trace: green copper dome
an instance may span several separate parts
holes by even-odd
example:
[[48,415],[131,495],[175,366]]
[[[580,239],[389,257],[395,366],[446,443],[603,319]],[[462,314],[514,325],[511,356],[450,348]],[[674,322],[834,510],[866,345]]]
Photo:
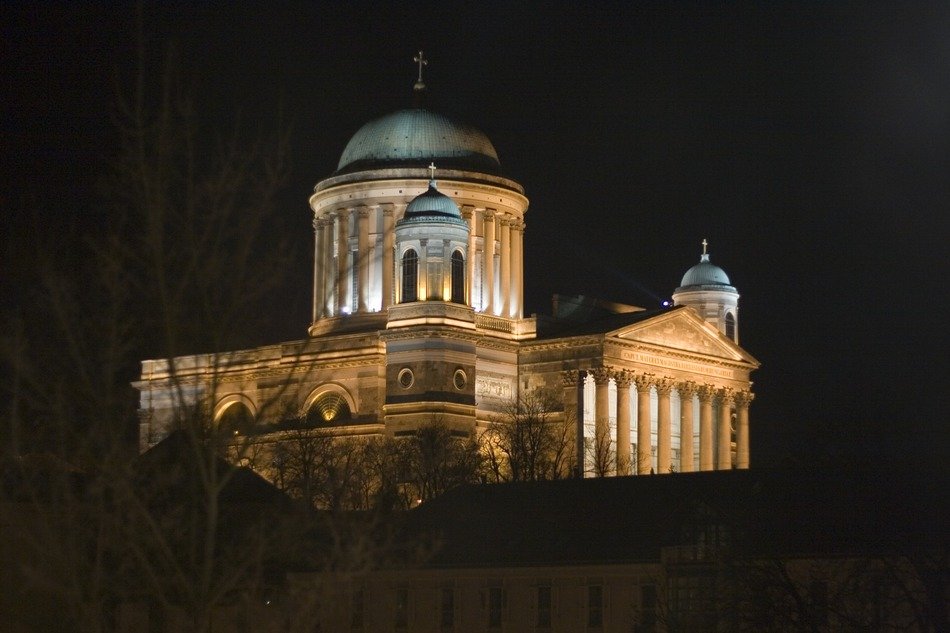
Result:
[[730,289],[732,288],[729,278],[723,269],[711,263],[709,258],[709,254],[703,252],[700,262],[689,269],[683,277],[681,283],[681,288],[692,286],[723,286]]
[[366,123],[355,133],[346,146],[338,164],[337,173],[400,166],[424,166],[435,160],[442,168],[482,171],[495,174],[501,170],[497,154],[492,144],[485,134],[473,127],[453,121],[446,117],[421,108],[414,108],[397,111]]
[[415,197],[408,205],[403,217],[398,221],[397,225],[420,222],[456,224],[467,227],[466,223],[462,218],[458,205],[449,197],[438,191],[434,180],[430,180],[428,190]]

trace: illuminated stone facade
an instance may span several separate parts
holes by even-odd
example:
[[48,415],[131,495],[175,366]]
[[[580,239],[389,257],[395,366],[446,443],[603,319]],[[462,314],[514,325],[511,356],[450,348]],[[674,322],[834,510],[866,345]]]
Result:
[[333,175],[318,182],[310,199],[314,231],[312,323],[306,339],[240,351],[144,361],[139,382],[142,449],[157,443],[175,426],[176,410],[200,402],[216,422],[265,442],[279,442],[288,417],[344,435],[406,434],[427,422],[440,421],[460,433],[476,432],[496,422],[512,400],[540,388],[563,393],[562,420],[577,430],[576,457],[586,473],[596,470],[594,455],[609,456],[609,465],[600,471],[620,474],[742,468],[749,466],[750,374],[759,364],[737,344],[738,293],[705,253],[698,272],[691,268],[674,295],[677,307],[652,310],[562,296],[551,317],[524,317],[523,244],[528,201],[520,184],[504,176],[493,146],[483,133],[419,107],[387,115],[365,125],[349,142]]

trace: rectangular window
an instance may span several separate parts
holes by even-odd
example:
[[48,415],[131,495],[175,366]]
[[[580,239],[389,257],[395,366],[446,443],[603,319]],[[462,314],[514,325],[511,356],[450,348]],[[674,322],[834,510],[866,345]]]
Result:
[[641,633],[653,633],[656,628],[656,606],[657,598],[655,585],[642,585],[640,592],[640,622],[637,631]]
[[603,624],[603,589],[601,585],[590,585],[588,588],[588,627],[593,628],[600,628]]
[[351,628],[356,629],[361,629],[364,625],[364,593],[362,589],[355,589],[351,597]]
[[442,629],[453,628],[455,619],[455,593],[454,588],[448,587],[441,588],[441,614],[440,621]]
[[503,597],[503,589],[500,587],[490,587],[488,591],[488,626],[491,628],[500,628],[502,623]]
[[407,588],[397,588],[395,596],[395,606],[394,623],[395,627],[403,629],[407,627],[408,623],[409,591]]
[[827,584],[823,581],[812,581],[809,588],[809,595],[813,617],[813,624],[823,626],[828,624],[828,589]]
[[551,627],[552,599],[552,587],[543,585],[537,587],[537,627]]

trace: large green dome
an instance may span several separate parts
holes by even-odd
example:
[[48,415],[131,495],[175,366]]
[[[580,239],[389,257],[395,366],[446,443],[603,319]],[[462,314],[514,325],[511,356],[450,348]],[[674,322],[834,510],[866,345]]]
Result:
[[485,134],[473,127],[453,121],[445,116],[418,108],[397,111],[366,123],[350,139],[339,161],[337,173],[350,172],[378,168],[410,166],[425,166],[434,161],[441,168],[481,171],[496,174],[500,171],[500,165],[495,148]]

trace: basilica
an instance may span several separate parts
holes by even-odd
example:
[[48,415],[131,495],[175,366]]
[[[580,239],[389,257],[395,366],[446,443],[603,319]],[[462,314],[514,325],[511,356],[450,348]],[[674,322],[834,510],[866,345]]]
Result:
[[586,297],[555,295],[551,315],[524,315],[524,238],[529,206],[523,185],[507,177],[492,142],[479,130],[425,108],[421,71],[411,106],[363,124],[343,149],[336,171],[317,183],[309,200],[314,230],[312,321],[304,339],[243,350],[143,361],[141,377],[134,384],[140,394],[140,448],[144,450],[160,441],[176,427],[176,410],[200,403],[217,425],[265,444],[280,442],[292,419],[297,428],[319,428],[339,436],[408,435],[425,423],[440,422],[459,435],[478,433],[502,420],[512,403],[540,390],[557,394],[552,419],[569,426],[581,471],[591,473],[591,448],[608,442],[612,474],[637,474],[749,468],[751,373],[759,363],[739,345],[739,294],[722,268],[713,264],[704,239],[698,263],[690,266],[672,295],[674,305],[648,309]]

